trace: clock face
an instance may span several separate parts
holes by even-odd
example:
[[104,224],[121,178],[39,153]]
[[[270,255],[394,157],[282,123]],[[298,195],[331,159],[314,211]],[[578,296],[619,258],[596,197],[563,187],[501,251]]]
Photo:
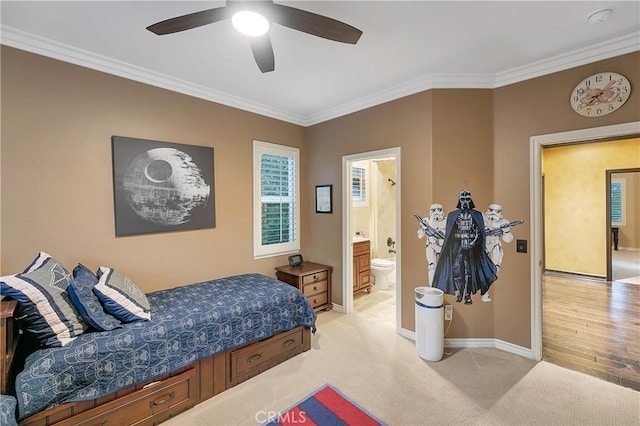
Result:
[[587,77],[576,86],[571,95],[570,103],[574,111],[579,114],[588,117],[597,117],[606,115],[615,111],[621,107],[629,98],[631,91],[631,85],[627,78],[620,74],[612,72],[603,72]]

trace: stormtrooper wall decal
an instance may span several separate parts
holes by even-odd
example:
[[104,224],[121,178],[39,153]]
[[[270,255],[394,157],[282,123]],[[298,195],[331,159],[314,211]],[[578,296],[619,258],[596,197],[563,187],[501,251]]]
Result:
[[[499,272],[503,257],[503,250],[501,241],[508,243],[513,240],[513,235],[511,232],[511,227],[524,223],[522,220],[510,222],[503,217],[503,207],[499,204],[490,204],[487,210],[483,215],[485,223],[486,238],[485,242],[486,252],[490,259],[496,267],[496,273]],[[482,302],[491,302],[488,291],[482,295]]]
[[415,215],[419,222],[418,238],[427,237],[426,250],[430,285],[440,289],[449,294],[455,294],[457,303],[463,300],[465,304],[473,304],[471,296],[480,291],[483,302],[490,302],[489,288],[496,279],[502,262],[503,252],[501,241],[509,242],[513,240],[510,228],[523,223],[523,221],[510,222],[502,216],[502,205],[492,203],[484,214],[477,211],[469,191],[464,190],[459,192],[457,209],[449,213],[445,222],[442,205],[432,203],[429,217],[425,219]]
[[426,247],[426,257],[428,265],[429,283],[433,283],[433,277],[438,259],[442,250],[442,246],[444,241],[444,235],[446,224],[443,207],[441,204],[432,204],[430,207],[430,214],[428,218],[424,219],[417,215],[415,215],[421,225],[417,232],[419,239],[427,236]]

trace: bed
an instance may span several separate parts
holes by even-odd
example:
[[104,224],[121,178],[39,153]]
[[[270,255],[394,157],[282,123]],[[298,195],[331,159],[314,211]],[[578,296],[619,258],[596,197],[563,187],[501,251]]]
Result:
[[2,380],[2,391],[16,397],[19,424],[157,424],[289,358],[310,349],[310,333],[315,331],[316,314],[303,294],[297,288],[260,274],[244,274],[146,294],[150,307],[150,320],[122,323],[120,327],[107,331],[86,330],[63,346],[38,349],[25,357],[24,366],[18,371],[11,372],[13,353],[19,353],[20,343],[13,344],[10,312],[17,308],[15,303],[3,299],[3,318],[2,329],[6,339]]

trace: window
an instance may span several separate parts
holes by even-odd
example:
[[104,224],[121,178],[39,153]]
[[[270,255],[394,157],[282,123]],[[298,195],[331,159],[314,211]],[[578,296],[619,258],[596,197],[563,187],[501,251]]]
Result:
[[611,181],[611,197],[610,201],[611,217],[611,222],[612,226],[623,226],[626,224],[625,211],[626,207],[625,192],[625,178],[613,178]]
[[355,202],[366,202],[366,177],[364,168],[354,166],[352,169],[352,200]]
[[254,172],[254,199],[253,203],[254,213],[254,258],[272,256],[299,251],[300,247],[299,234],[299,149],[262,142],[254,141],[253,150]]

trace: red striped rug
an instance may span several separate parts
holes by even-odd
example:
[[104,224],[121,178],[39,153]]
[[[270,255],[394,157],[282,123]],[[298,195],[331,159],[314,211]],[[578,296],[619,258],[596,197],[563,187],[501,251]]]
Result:
[[373,426],[386,424],[373,416],[357,404],[349,399],[337,389],[330,384],[326,384],[290,408],[280,413],[277,418],[266,424],[270,426],[294,426],[304,425],[308,426],[315,425],[323,426],[334,425]]

